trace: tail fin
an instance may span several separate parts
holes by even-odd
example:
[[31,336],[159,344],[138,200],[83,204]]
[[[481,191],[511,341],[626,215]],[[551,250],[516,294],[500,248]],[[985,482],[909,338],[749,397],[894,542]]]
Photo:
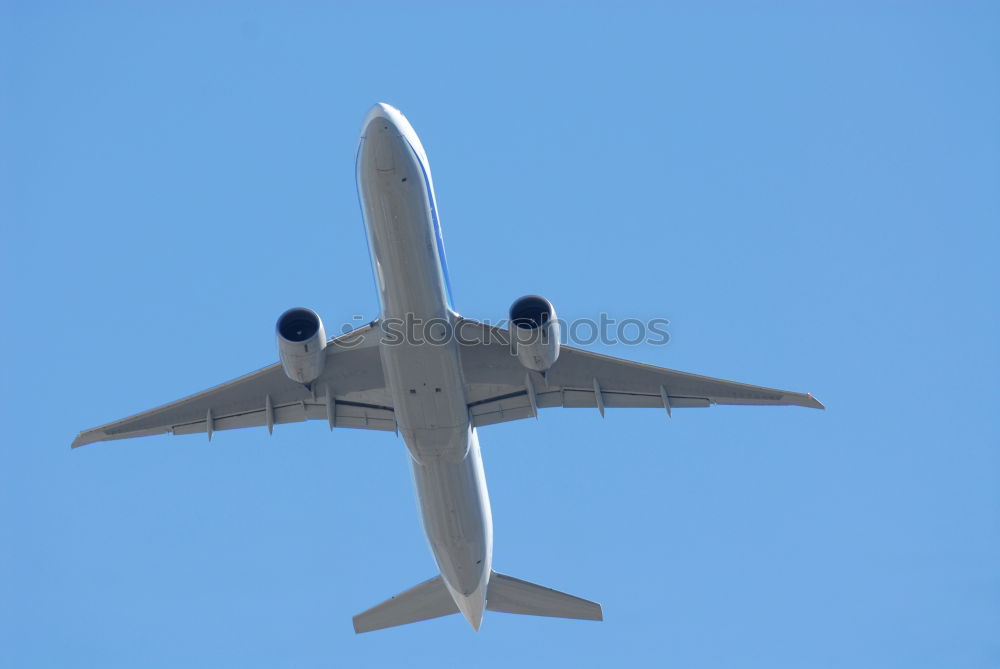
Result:
[[[527,615],[556,617],[587,620],[604,620],[600,604],[492,571],[487,587],[486,610]],[[439,575],[354,616],[353,621],[356,633],[362,633],[458,613],[459,609],[442,579]]]
[[356,634],[426,620],[460,612],[440,575],[422,583],[383,602],[355,616],[353,621]]
[[493,572],[489,581],[487,593],[487,610],[517,614],[601,621],[603,616],[600,604],[495,572]]

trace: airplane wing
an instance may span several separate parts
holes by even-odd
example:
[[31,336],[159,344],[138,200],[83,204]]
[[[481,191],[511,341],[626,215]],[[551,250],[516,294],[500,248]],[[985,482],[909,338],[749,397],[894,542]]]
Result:
[[385,383],[378,348],[378,338],[374,323],[328,341],[324,374],[308,388],[288,378],[278,363],[202,392],[160,407],[80,433],[72,443],[74,448],[94,442],[168,433],[177,434],[207,433],[210,440],[214,431],[265,425],[270,432],[274,425],[309,420],[327,420],[331,426],[394,431],[396,424],[391,399]]
[[480,426],[537,416],[538,408],[557,407],[597,408],[603,416],[605,408],[658,408],[669,413],[676,408],[707,407],[713,404],[751,405],[792,405],[823,409],[823,405],[809,394],[762,387],[697,375],[624,360],[563,345],[557,360],[544,376],[527,370],[511,352],[508,331],[465,319],[460,323],[461,351],[467,398],[473,425]]

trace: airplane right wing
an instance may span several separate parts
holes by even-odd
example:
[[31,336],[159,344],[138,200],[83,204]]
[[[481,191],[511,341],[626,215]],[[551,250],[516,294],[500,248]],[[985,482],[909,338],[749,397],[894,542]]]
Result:
[[309,420],[327,420],[330,426],[392,431],[396,429],[395,413],[384,379],[379,353],[376,326],[370,324],[328,341],[325,370],[322,376],[307,387],[288,378],[279,362],[234,380],[166,405],[80,433],[72,443],[74,448],[95,442],[170,433],[175,434],[207,433],[209,440],[215,431],[258,426],[272,430],[274,425]]
[[540,407],[597,408],[603,415],[605,408],[658,408],[669,413],[676,408],[708,407],[714,404],[747,405],[791,405],[823,409],[823,405],[809,394],[762,387],[666,369],[563,346],[558,359],[544,376],[525,369],[511,350],[507,330],[464,319],[460,324],[462,338],[461,353],[470,413],[474,425],[480,426],[535,416]]

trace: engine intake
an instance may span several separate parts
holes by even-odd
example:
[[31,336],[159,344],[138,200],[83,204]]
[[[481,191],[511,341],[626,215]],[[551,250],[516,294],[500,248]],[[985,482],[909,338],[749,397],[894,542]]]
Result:
[[511,343],[522,365],[529,369],[540,372],[548,370],[556,361],[559,354],[561,329],[553,305],[546,299],[540,296],[530,295],[519,298],[511,305],[509,313],[511,326]]
[[294,381],[304,384],[308,384],[317,379],[322,374],[325,363],[326,334],[320,317],[312,310],[305,308],[293,308],[283,313],[279,318],[276,325],[276,337],[280,360],[287,376]]

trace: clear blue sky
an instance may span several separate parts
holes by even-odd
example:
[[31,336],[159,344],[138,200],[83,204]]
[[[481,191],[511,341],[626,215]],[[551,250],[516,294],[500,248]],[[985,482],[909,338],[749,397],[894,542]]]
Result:
[[[0,665],[7,667],[316,667],[447,666],[469,657],[479,666],[873,667],[997,667],[1000,663],[1000,482],[997,301],[1000,198],[1000,10],[995,2],[462,5],[458,3],[0,2],[0,278],[3,282],[3,444],[0,448]],[[390,434],[338,431],[314,423],[196,437],[162,437],[69,449],[76,432],[160,404],[274,362],[273,321],[288,306],[311,305],[332,325],[378,310],[354,185],[354,146],[364,112],[379,99],[399,107],[414,124],[431,158],[458,309],[469,318],[501,318],[515,296],[546,294],[564,317],[669,317],[672,342],[664,347],[614,348],[611,353],[657,365],[817,394],[829,409],[719,407],[674,412],[549,410],[539,419],[480,430],[495,517],[497,570],[603,602],[607,622],[597,624],[492,614],[477,635],[457,616],[356,638],[350,616],[436,573],[419,525],[403,443]]]

